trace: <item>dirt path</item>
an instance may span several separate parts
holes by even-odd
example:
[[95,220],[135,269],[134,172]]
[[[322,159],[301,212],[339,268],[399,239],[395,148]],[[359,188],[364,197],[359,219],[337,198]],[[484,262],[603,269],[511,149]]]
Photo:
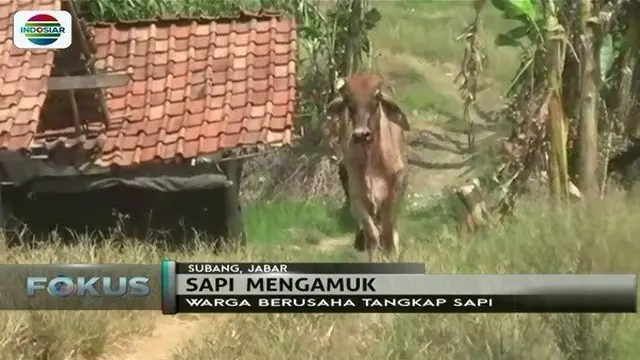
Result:
[[[197,315],[183,314],[175,316],[158,316],[153,331],[149,334],[143,334],[120,344],[115,345],[107,354],[98,360],[170,360],[176,348],[190,340],[198,337],[202,332],[203,328],[217,327],[223,325],[232,315]],[[351,246],[351,235],[337,238],[323,238],[315,245],[319,252],[331,252]]]
[[139,337],[119,346],[107,356],[101,358],[101,360],[169,360],[177,347],[191,339],[196,338],[200,334],[203,327],[211,328],[213,326],[218,326],[224,323],[228,319],[228,315],[210,315],[206,316],[182,315],[176,316],[159,316],[156,322],[155,327],[151,334]]
[[332,252],[351,246],[353,239],[351,234],[335,238],[328,238],[320,242],[317,246],[318,252]]

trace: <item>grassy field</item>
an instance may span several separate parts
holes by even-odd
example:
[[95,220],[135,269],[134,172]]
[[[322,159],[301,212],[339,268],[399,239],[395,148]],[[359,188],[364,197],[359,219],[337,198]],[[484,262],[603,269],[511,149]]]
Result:
[[[580,320],[574,315],[232,315],[221,325],[215,315],[199,317],[208,320],[197,336],[174,350],[173,359],[281,359],[293,353],[300,359],[636,359],[640,353],[640,323],[637,315],[584,315],[587,325],[578,325]],[[601,273],[636,272],[638,268],[640,204],[611,197],[598,205],[597,210],[589,211],[580,206],[557,210],[532,199],[518,212],[518,216],[504,225],[472,239],[461,239],[455,236],[453,224],[444,215],[435,221],[425,217],[441,214],[441,209],[429,207],[404,212],[401,226],[405,247],[404,260],[425,262],[430,273],[567,273],[586,272]],[[113,346],[151,331],[161,315],[150,312],[34,312],[0,312],[0,359],[97,359],[99,355],[116,351]],[[107,243],[98,245],[90,242],[67,248],[59,244],[51,244],[36,250],[20,248],[3,248],[0,258],[3,263],[95,262],[117,263],[158,262],[163,258],[182,260],[322,261],[349,260],[352,254],[348,246],[321,254],[314,246],[299,244],[273,246],[272,237],[286,238],[289,229],[256,222],[253,241],[245,255],[226,254],[222,258],[212,255],[212,250],[203,244],[188,252],[168,252],[133,241],[118,251]],[[290,212],[282,219],[302,228],[334,222],[334,234],[341,232],[323,204],[307,204],[305,217]],[[576,355],[584,348],[585,357]],[[271,223],[272,217],[265,217],[264,222]]]
[[[325,359],[413,359],[598,360],[605,359],[628,360],[640,358],[640,322],[637,315],[367,315],[243,315],[182,317],[183,322],[172,322],[155,312],[69,312],[53,311],[11,312],[0,312],[0,360],[125,359]],[[471,239],[457,238],[448,203],[414,185],[412,197],[400,220],[404,260],[424,262],[431,273],[598,273],[637,272],[640,268],[638,235],[640,231],[640,204],[613,194],[591,210],[578,205],[554,210],[539,199],[522,199],[518,215],[501,226]],[[245,216],[249,245],[246,253],[216,256],[206,243],[198,243],[187,251],[169,251],[134,240],[120,248],[86,238],[71,246],[53,242],[36,249],[0,245],[0,263],[157,263],[162,259],[201,261],[232,260],[305,261],[354,260],[349,244],[319,251],[324,240],[345,237],[345,228],[338,219],[339,203],[333,200],[307,202],[268,202],[248,205]],[[373,34],[376,57],[372,64],[392,83],[399,101],[411,114],[413,123],[455,122],[462,110],[452,81],[462,54],[462,45],[453,40],[473,15],[470,1],[377,1],[384,18]],[[495,48],[492,38],[508,25],[493,11],[485,12],[482,36],[491,60],[486,72],[493,86],[484,100],[487,106],[497,105],[498,96],[517,66],[517,53]],[[180,338],[192,334],[175,346],[165,347],[174,338]],[[180,327],[189,321],[200,324],[196,330]],[[446,112],[445,118],[433,115]]]
[[[455,117],[460,117],[462,113],[459,96],[452,85],[453,79],[457,74],[464,51],[463,44],[455,40],[473,16],[472,1],[405,0],[391,1],[373,1],[384,15],[381,24],[373,30],[374,50],[377,56],[374,63],[376,70],[382,73],[391,83],[395,90],[395,95],[404,107],[419,113],[442,112]],[[511,22],[503,19],[499,13],[491,7],[489,1],[483,14],[479,35],[480,43],[489,57],[484,81],[491,85],[486,98],[482,96],[478,99],[489,107],[495,105],[490,103],[504,90],[518,68],[518,52],[513,49],[498,48],[494,43],[494,39],[497,34],[512,27]]]

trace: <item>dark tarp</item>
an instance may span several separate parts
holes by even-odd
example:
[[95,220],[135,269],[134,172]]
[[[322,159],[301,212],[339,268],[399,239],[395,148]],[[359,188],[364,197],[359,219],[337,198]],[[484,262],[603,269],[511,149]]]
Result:
[[[84,174],[80,170],[72,166],[54,166],[49,162],[42,160],[31,159],[19,153],[7,151],[0,151],[0,164],[3,175],[3,181],[11,181],[15,187],[19,187],[35,178],[54,176],[76,176]],[[108,172],[108,168],[98,172]]]
[[5,151],[0,153],[0,163],[3,175],[3,181],[11,181],[14,186],[18,187],[28,184],[31,191],[40,192],[79,192],[99,190],[117,186],[122,186],[166,192],[212,189],[231,185],[225,175],[213,164],[203,164],[195,166],[188,164],[154,165],[142,166],[134,170],[121,169],[91,168],[82,171],[75,167],[69,166],[62,167],[52,165],[49,161],[32,159],[17,153]]
[[190,190],[198,190],[213,189],[230,185],[225,176],[218,174],[197,174],[186,176],[158,176],[150,177],[146,176],[118,177],[92,176],[80,176],[68,179],[58,177],[46,179],[37,179],[32,182],[31,187],[32,191],[39,192],[79,192],[100,190],[118,186],[124,186],[143,189],[153,190],[161,192],[176,192]]

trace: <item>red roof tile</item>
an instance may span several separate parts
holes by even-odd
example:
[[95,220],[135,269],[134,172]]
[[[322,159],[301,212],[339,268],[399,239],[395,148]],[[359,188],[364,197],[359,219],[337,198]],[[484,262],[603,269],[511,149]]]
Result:
[[20,10],[46,9],[55,10],[60,9],[60,2],[56,0],[38,0],[32,1],[0,0],[0,149],[15,150],[27,150],[31,143],[37,130],[41,109],[46,98],[47,90],[46,84],[52,70],[54,57],[54,50],[22,50],[13,46],[12,35],[12,21],[13,13]]
[[[168,161],[176,157],[191,158],[225,149],[262,144],[276,146],[290,143],[295,97],[296,30],[294,21],[263,17],[241,22],[237,20],[184,20],[109,24],[97,23],[91,28],[96,52],[96,69],[112,72],[124,72],[132,76],[127,86],[105,89],[109,118],[109,125],[103,136],[104,140],[102,151],[95,163],[101,166],[126,166],[158,159]],[[65,139],[67,146],[75,144],[73,140]]]

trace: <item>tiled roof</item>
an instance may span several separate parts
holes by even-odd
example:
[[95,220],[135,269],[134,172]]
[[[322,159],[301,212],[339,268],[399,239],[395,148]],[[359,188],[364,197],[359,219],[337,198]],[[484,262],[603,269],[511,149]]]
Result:
[[76,91],[80,117],[90,134],[78,137],[71,123],[72,114],[68,99],[58,92],[46,94],[48,78],[58,72],[57,67],[74,68],[81,64],[80,55],[74,56],[78,43],[63,51],[28,51],[15,49],[10,39],[12,14],[17,10],[39,8],[61,9],[59,0],[0,0],[0,89],[0,148],[15,150],[63,145],[68,148],[82,142],[84,148],[98,150],[96,164],[104,166],[116,165],[125,166],[157,159],[191,158],[224,149],[257,145],[282,145],[290,142],[295,96],[295,77],[296,31],[294,22],[263,14],[244,15],[236,19],[156,19],[112,24],[96,22],[91,29],[95,51],[97,71],[124,72],[132,77],[127,85],[104,90],[109,118],[106,130],[97,115],[95,92]]
[[56,0],[38,0],[34,1],[12,0],[0,0],[0,149],[15,150],[27,150],[37,130],[41,110],[47,94],[47,89],[46,85],[52,69],[54,56],[54,50],[23,50],[15,48],[12,41],[12,14],[19,10],[48,9],[55,10],[60,9],[60,2]]
[[[290,142],[295,98],[295,68],[296,32],[294,21],[262,17],[242,22],[235,20],[187,20],[183,19],[111,24],[95,23],[91,29],[96,50],[96,69],[112,72],[125,72],[132,77],[126,86],[105,89],[109,114],[109,125],[99,141],[103,146],[97,164],[103,166],[126,166],[156,159],[171,160],[177,157],[190,158],[215,152],[220,149],[259,145],[282,145]],[[65,143],[69,146],[76,142],[66,137]]]

